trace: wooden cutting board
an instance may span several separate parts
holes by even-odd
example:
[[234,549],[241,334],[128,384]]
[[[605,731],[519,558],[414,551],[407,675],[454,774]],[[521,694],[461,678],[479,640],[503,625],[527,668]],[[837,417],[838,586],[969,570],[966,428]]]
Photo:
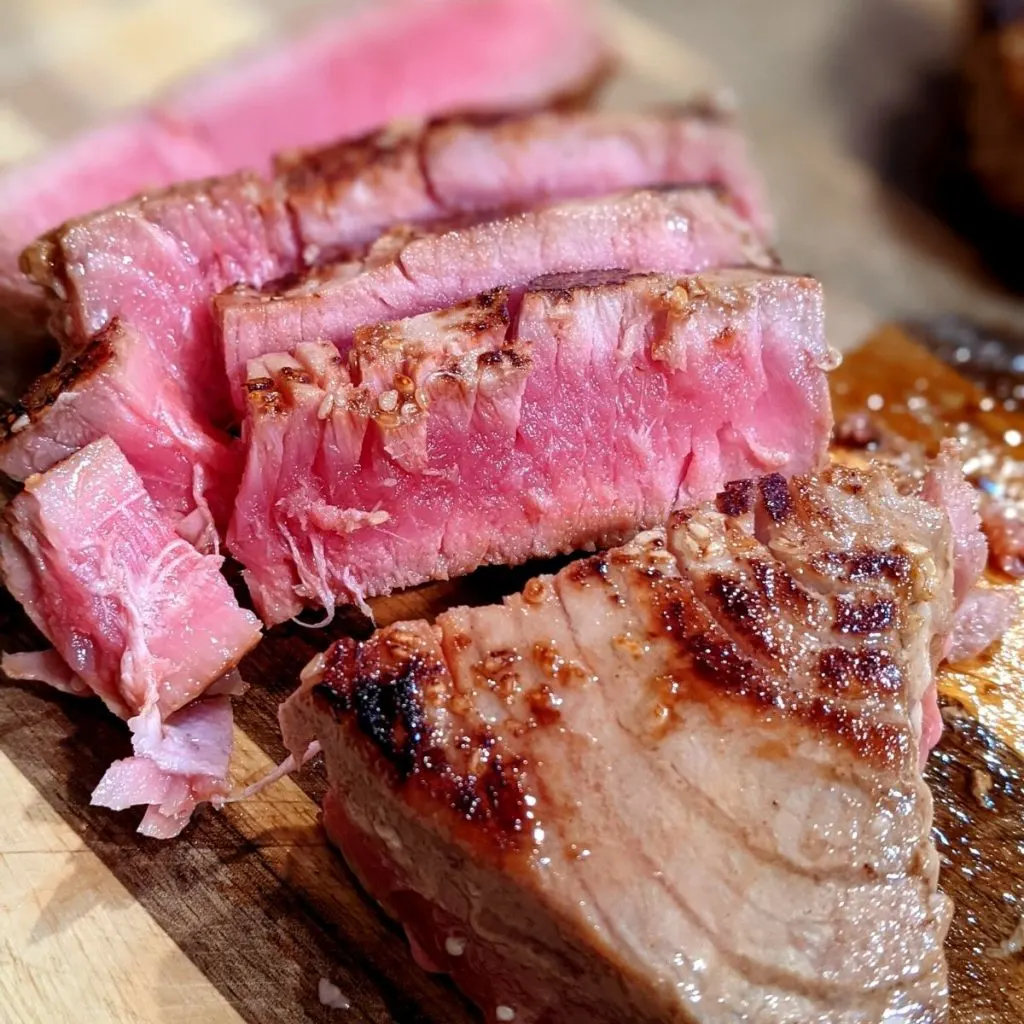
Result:
[[[205,812],[179,841],[161,844],[135,835],[135,817],[90,809],[87,796],[112,756],[128,752],[124,727],[95,705],[17,685],[0,689],[0,1022],[341,1021],[468,1023],[477,1018],[448,984],[416,969],[398,931],[364,898],[317,828],[317,803],[324,781],[316,767],[222,813]],[[1021,306],[980,275],[974,254],[927,212],[906,166],[890,166],[935,106],[917,102],[918,87],[953,54],[956,0],[783,0],[770,4],[692,0],[685,5],[637,0],[607,9],[627,69],[607,101],[617,105],[684,98],[696,86],[731,83],[743,100],[745,119],[769,179],[780,222],[780,250],[790,266],[816,273],[827,283],[831,339],[847,350],[892,316],[957,311],[1024,325]],[[1024,1018],[1023,962],[986,954],[1014,930],[1024,898],[1024,767],[1007,746],[969,717],[952,719],[929,769],[945,866],[942,881],[959,906],[949,942],[955,1024],[1016,1022]],[[151,28],[122,39],[110,25],[113,0],[52,0],[29,6],[0,0],[0,13],[17,7],[1,45],[5,78],[0,75],[0,153],[40,144],[25,125],[54,137],[128,94],[139,99],[169,76],[168,65],[138,56],[103,93],[96,46],[79,59],[81,36],[103,24],[108,58],[123,63],[127,47],[159,39],[165,51],[188,45],[181,24],[205,18],[224,47],[273,34],[276,26],[309,16],[319,0],[223,0],[175,5],[156,0],[135,4],[132,18],[152,20]],[[354,615],[324,631],[278,630],[242,666],[254,689],[238,706],[236,776],[254,778],[282,756],[275,713],[306,661],[339,634],[366,628]],[[919,379],[939,381],[946,371],[900,336],[889,334],[838,372],[839,404],[879,394],[888,413]],[[490,602],[523,584],[528,570],[485,570],[459,583],[426,587],[374,604],[379,623],[434,613],[452,602]],[[998,704],[1018,688],[1024,627],[993,658],[950,680],[990,725],[1008,721]],[[7,651],[40,644],[19,610],[0,598],[0,640]],[[55,79],[76,96],[75,118],[38,107]],[[348,1011],[325,1009],[316,995],[320,978],[329,978],[352,1004]],[[31,44],[44,50],[32,73],[52,81],[11,84]],[[965,381],[946,377],[944,387],[980,399]],[[194,53],[171,68],[191,71]]]

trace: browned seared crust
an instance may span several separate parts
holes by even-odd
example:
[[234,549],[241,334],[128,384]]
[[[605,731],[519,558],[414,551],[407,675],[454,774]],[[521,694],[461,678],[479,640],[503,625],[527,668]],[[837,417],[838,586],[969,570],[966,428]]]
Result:
[[[507,290],[496,289],[433,315],[452,349],[461,348],[462,354],[452,354],[435,363],[433,345],[407,334],[409,321],[384,322],[357,329],[348,357],[336,356],[331,361],[331,371],[341,375],[329,380],[299,366],[284,366],[267,375],[259,372],[245,383],[252,415],[275,415],[294,406],[299,391],[313,387],[321,390],[323,398],[329,398],[333,408],[345,407],[353,415],[374,420],[383,431],[410,425],[427,413],[432,400],[453,387],[474,390],[481,385],[491,389],[528,374],[532,363],[529,346],[508,337],[512,323]],[[489,347],[496,336],[507,339],[498,347]],[[429,363],[429,372],[423,373],[423,366]]]
[[[337,720],[350,714],[358,731],[372,744],[383,766],[391,772],[396,782],[411,786],[431,803],[447,807],[455,818],[503,848],[517,846],[529,822],[523,759],[512,753],[485,722],[466,723],[466,729],[444,745],[432,732],[426,708],[436,710],[444,702],[452,713],[459,714],[458,701],[439,645],[426,624],[411,623],[390,628],[375,642],[360,645],[347,637],[333,646],[327,654],[321,682],[314,687],[314,700]],[[503,664],[500,652],[495,652],[493,670],[499,673]]]
[[[630,545],[575,562],[558,575],[532,580],[521,597],[524,608],[565,600],[566,588],[605,595],[612,606],[629,608],[641,628],[612,642],[636,655],[637,698],[659,709],[651,734],[653,743],[686,724],[689,707],[748,709],[756,723],[790,722],[809,736],[832,737],[860,763],[890,779],[916,777],[917,737],[910,725],[911,711],[931,677],[934,660],[927,639],[945,627],[951,607],[951,544],[943,515],[918,499],[902,497],[878,471],[861,472],[835,466],[818,475],[787,481],[776,475],[729,485],[717,503],[674,513],[665,536],[655,532]],[[522,739],[534,729],[559,728],[559,693],[599,681],[549,644],[490,650],[474,670],[480,694],[458,692],[448,664],[475,641],[423,623],[404,623],[380,631],[363,644],[343,639],[328,652],[313,692],[320,707],[371,745],[393,780],[425,814],[444,806],[452,828],[484,836],[503,850],[529,846],[524,835],[536,774]],[[478,696],[487,692],[518,711],[504,727],[487,723]],[[528,659],[545,686],[525,689],[516,666]],[[899,505],[894,515],[880,514],[881,527],[863,515],[886,501]],[[861,506],[852,520],[840,507],[847,500]],[[656,672],[645,661],[644,652],[656,651]]]
[[117,344],[122,332],[121,324],[115,320],[95,336],[88,347],[75,358],[59,364],[53,369],[36,379],[18,403],[4,410],[0,416],[0,442],[24,429],[30,424],[39,420],[62,393],[74,390],[84,385],[90,378],[117,358]]

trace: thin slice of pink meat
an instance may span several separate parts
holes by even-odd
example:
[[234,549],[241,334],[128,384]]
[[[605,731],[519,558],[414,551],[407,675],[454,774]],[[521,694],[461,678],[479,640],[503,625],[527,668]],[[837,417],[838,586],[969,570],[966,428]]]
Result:
[[[173,522],[196,513],[208,526],[226,527],[241,471],[241,449],[235,438],[199,424],[176,380],[145,338],[116,319],[100,332],[80,356],[40,378],[18,404],[0,418],[0,471],[20,482],[45,470],[91,442],[107,435],[118,445],[158,508]],[[208,528],[206,534],[216,537],[216,531]]]
[[1014,589],[1007,587],[975,587],[966,596],[957,611],[947,660],[952,663],[975,657],[981,654],[1006,633],[1017,620],[1021,611],[1019,599]]
[[981,527],[981,518],[978,510],[979,494],[964,477],[959,446],[955,441],[944,441],[937,456],[930,465],[925,479],[923,494],[926,499],[946,511],[953,528],[956,555],[955,594],[958,605],[964,600],[983,572],[988,558],[988,545]]
[[708,188],[679,188],[562,202],[492,220],[436,233],[395,232],[380,239],[364,260],[326,268],[281,289],[236,289],[217,297],[213,304],[223,343],[227,371],[240,412],[244,407],[244,381],[249,360],[271,352],[292,350],[300,342],[330,341],[345,351],[359,326],[444,308],[498,286],[521,286],[539,276],[618,268],[626,271],[688,273],[729,265],[775,266],[775,258],[745,220]]
[[220,570],[221,558],[201,554],[177,534],[147,494],[140,478],[111,439],[102,437],[40,475],[28,478],[24,490],[6,508],[0,539],[0,563],[5,584],[78,678],[124,718],[154,706],[165,717],[195,698],[236,664],[260,637],[259,623],[251,613],[240,608]]
[[91,803],[119,811],[141,804],[149,805],[138,831],[159,839],[173,838],[184,828],[199,803],[227,795],[233,724],[230,700],[228,696],[213,696],[193,701],[163,721],[155,708],[148,709],[128,722],[132,733],[133,756],[113,762],[95,788]]
[[[268,172],[274,151],[360,135],[394,118],[433,116],[449,110],[513,109],[584,90],[598,79],[607,55],[586,0],[407,0],[378,4],[358,17],[341,16],[315,26],[303,37],[239,59],[175,90],[149,109],[85,133],[36,159],[4,171],[0,178],[0,338],[38,337],[45,331],[46,293],[18,270],[18,254],[34,237],[69,219],[184,180],[229,174],[248,168]],[[46,367],[37,360],[25,383]],[[21,357],[32,359],[29,346]]]
[[47,287],[54,299],[53,329],[68,354],[75,355],[116,316],[144,335],[181,387],[199,417],[216,422],[229,418],[222,360],[214,336],[209,304],[212,294],[240,281],[262,284],[298,268],[298,246],[287,211],[265,183],[251,174],[188,184],[137,199],[66,224],[32,245],[23,260],[33,279]]
[[527,209],[543,203],[571,197],[594,197],[627,190],[673,185],[702,184],[717,187],[744,218],[749,220],[764,238],[770,233],[771,220],[761,179],[753,168],[743,136],[734,121],[705,107],[685,107],[678,110],[619,113],[583,110],[539,110],[499,117],[455,117],[420,126],[390,127],[361,139],[278,159],[279,179],[312,262],[368,244],[393,223],[425,223]]
[[607,53],[589,0],[396,0],[368,5],[360,15],[326,21],[295,42],[241,61],[183,89],[155,107],[160,120],[185,126],[212,151],[222,170],[266,167],[269,152],[321,144],[342,137],[360,135],[394,119],[431,116],[443,111],[512,109],[583,91],[593,84],[606,65]]
[[619,541],[663,519],[677,503],[712,496],[726,481],[770,470],[797,472],[815,467],[823,459],[831,424],[825,369],[834,358],[824,339],[820,286],[807,279],[740,269],[685,277],[601,275],[550,280],[510,299],[519,306],[514,317],[502,291],[452,309],[358,332],[348,368],[330,345],[300,345],[293,356],[265,356],[250,368],[246,469],[227,541],[243,566],[252,595],[266,623],[281,622],[308,605],[346,603],[431,579],[454,577],[487,563],[510,563]]

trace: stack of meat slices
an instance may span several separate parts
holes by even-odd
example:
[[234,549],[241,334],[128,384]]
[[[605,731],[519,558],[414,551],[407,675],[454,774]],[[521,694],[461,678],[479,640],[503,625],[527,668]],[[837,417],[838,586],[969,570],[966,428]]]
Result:
[[[93,797],[107,807],[148,804],[142,830],[163,837],[180,831],[198,801],[225,797],[236,664],[260,634],[219,573],[221,543],[238,561],[264,625],[349,604],[493,563],[614,548],[531,585],[504,605],[390,628],[362,645],[343,640],[309,668],[283,719],[296,758],[318,741],[328,753],[330,832],[370,891],[405,925],[424,964],[449,970],[494,1020],[938,1020],[945,995],[941,942],[947,917],[928,834],[931,807],[917,767],[940,730],[933,680],[984,561],[984,540],[950,451],[922,486],[882,470],[824,470],[831,420],[826,374],[837,358],[826,342],[820,285],[780,271],[769,245],[770,217],[736,125],[706,106],[625,116],[543,104],[566,85],[540,47],[531,110],[521,76],[507,82],[509,113],[493,112],[506,65],[495,62],[485,114],[450,117],[277,157],[272,176],[250,171],[173,186],[70,221],[31,244],[21,260],[64,354],[2,421],[0,469],[26,486],[6,511],[0,554],[5,581],[55,649],[6,657],[7,674],[101,697],[132,729],[134,756],[112,766]],[[601,62],[597,47],[572,59],[590,74]],[[491,44],[500,48],[509,24],[497,19]],[[523,4],[569,15],[556,0]]]

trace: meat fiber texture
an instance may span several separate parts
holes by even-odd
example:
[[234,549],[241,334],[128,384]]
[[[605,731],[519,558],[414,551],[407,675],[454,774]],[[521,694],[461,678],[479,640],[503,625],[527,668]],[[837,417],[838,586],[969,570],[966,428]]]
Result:
[[202,554],[176,534],[145,491],[140,478],[111,439],[101,437],[41,475],[32,476],[6,510],[0,540],[0,561],[5,585],[52,644],[69,671],[63,674],[48,651],[37,657],[34,673],[31,655],[5,657],[5,668],[20,679],[36,675],[71,692],[94,693],[115,713],[129,720],[136,755],[102,782],[95,798],[107,807],[149,802],[156,806],[143,822],[143,831],[156,835],[171,834],[186,823],[192,806],[226,784],[223,771],[230,748],[230,710],[223,696],[192,704],[231,670],[260,637],[259,623],[251,613],[241,609],[220,571],[221,558]]
[[231,390],[243,411],[247,368],[251,359],[284,349],[290,351],[300,342],[330,341],[346,352],[357,327],[444,308],[499,286],[516,287],[545,275],[617,268],[627,271],[660,271],[683,274],[729,265],[775,266],[775,257],[747,223],[714,192],[703,187],[636,192],[546,205],[532,210],[446,231],[421,233],[400,229],[378,239],[365,259],[327,267],[294,284],[262,293],[251,289],[234,290],[217,297],[214,303]]
[[69,222],[25,251],[23,262],[35,281],[47,284],[55,299],[53,329],[64,345],[65,358],[77,355],[115,316],[145,337],[192,404],[194,414],[207,423],[230,419],[222,356],[214,335],[209,301],[213,294],[241,280],[262,284],[298,268],[298,249],[288,212],[264,181],[248,173],[231,177],[181,185]]
[[880,1024],[891,1020],[936,1024],[947,1018],[948,988],[942,947],[952,904],[938,890],[939,861],[930,836],[933,803],[918,766],[922,700],[930,689],[953,609],[953,545],[947,516],[915,495],[904,495],[884,473],[834,468],[787,483],[780,475],[730,484],[715,502],[674,514],[667,527],[533,581],[502,605],[448,610],[434,622],[395,623],[361,644],[345,637],[311,663],[280,715],[287,745],[298,755],[315,739],[324,749],[330,789],[325,803],[325,827],[368,892],[404,926],[421,965],[449,973],[491,1023],[592,1024],[747,1021],[757,1024]]
[[[371,267],[351,263],[316,272],[296,289],[258,294],[267,283],[320,260],[328,253],[364,246],[397,221],[424,223],[455,217],[464,224],[495,216],[495,210],[532,208],[536,201],[645,185],[712,181],[743,197],[741,209],[765,220],[765,206],[737,129],[695,114],[641,116],[635,129],[618,115],[548,114],[436,125],[386,147],[380,136],[300,159],[273,186],[250,174],[181,186],[73,221],[28,248],[23,261],[32,278],[52,295],[54,333],[72,353],[113,316],[120,316],[151,338],[192,393],[203,398],[199,412],[218,423],[232,419],[216,335],[210,320],[209,301],[231,284],[249,287],[221,303],[229,377],[237,387],[247,358],[293,345],[303,333],[318,328],[341,331],[337,311],[361,288],[363,316],[373,319],[409,314],[467,298],[475,290],[512,280],[498,272],[505,265],[514,274],[540,237],[550,244],[554,213],[536,228],[536,213],[498,221],[499,228],[447,232],[436,242],[401,244],[402,234],[383,240],[369,256]],[[678,266],[672,255],[704,240],[684,237],[693,215],[669,211],[659,230],[666,242],[639,267],[627,262],[628,248],[608,246],[600,264],[583,233],[596,231],[594,247],[625,211],[602,212],[597,200],[579,210],[580,221],[558,246],[552,271],[626,265],[630,269],[696,270],[707,263]],[[764,242],[747,244],[742,255],[754,263],[764,261]],[[721,236],[739,232],[716,213],[713,225]],[[343,295],[333,298],[333,287],[355,276]],[[490,189],[479,186],[480,175],[495,179]],[[421,277],[425,280],[398,280],[406,270]],[[388,303],[405,295],[403,306],[388,309]],[[315,293],[323,286],[330,292],[321,302]],[[580,143],[571,149],[562,135]]]
[[0,332],[39,333],[45,321],[43,294],[18,270],[18,253],[38,234],[73,217],[182,180],[228,174],[247,168],[269,171],[270,155],[278,150],[362,134],[393,118],[429,116],[450,109],[502,109],[528,105],[577,90],[596,79],[607,57],[585,0],[440,0],[402,0],[375,6],[358,17],[333,19],[286,46],[248,57],[185,86],[147,110],[77,138],[33,162],[13,167],[0,178],[0,311]]
[[189,404],[180,388],[145,338],[116,320],[102,330],[79,357],[40,378],[31,389],[0,421],[0,471],[21,482],[104,436],[113,439],[138,475],[154,504],[172,522],[186,520],[181,527],[196,545],[207,549],[216,545],[217,528],[226,529],[242,468],[242,452],[238,442],[226,434],[203,427],[189,411]]
[[293,356],[266,357],[250,367],[246,467],[228,538],[264,622],[279,623],[308,606],[355,602],[419,582],[462,575],[485,563],[516,564],[537,557],[616,543],[661,521],[677,503],[710,498],[726,481],[769,470],[801,473],[821,463],[832,423],[825,370],[835,359],[824,338],[821,288],[811,279],[727,269],[689,277],[598,275],[550,280],[517,296],[498,291],[453,309],[359,331],[347,366],[330,345],[300,345]]
[[334,252],[368,244],[394,223],[422,224],[502,211],[522,210],[567,197],[595,197],[620,191],[680,184],[704,184],[720,189],[726,200],[766,238],[771,233],[771,220],[762,182],[752,166],[743,135],[731,118],[706,106],[633,113],[627,114],[588,110],[537,110],[500,117],[456,117],[421,125],[391,127],[357,140],[277,159],[278,176],[312,262],[321,262]]

